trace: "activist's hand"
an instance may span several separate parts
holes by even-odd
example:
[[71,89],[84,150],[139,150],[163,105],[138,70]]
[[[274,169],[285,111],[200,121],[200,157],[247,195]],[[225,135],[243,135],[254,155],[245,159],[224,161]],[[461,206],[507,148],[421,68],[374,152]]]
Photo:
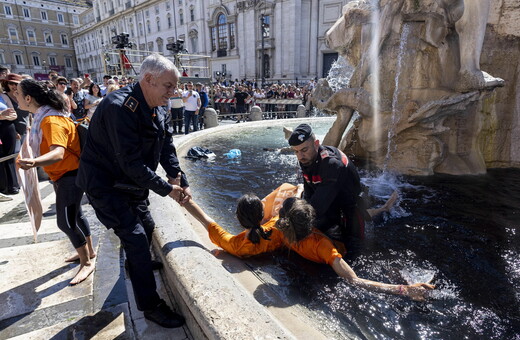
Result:
[[183,196],[181,201],[179,202],[181,206],[183,205],[192,199],[191,188],[190,190],[189,186],[184,188],[183,189]]
[[424,283],[417,283],[412,285],[404,286],[404,288],[405,294],[413,300],[418,301],[424,301],[427,297],[428,293],[435,288],[435,286],[430,284]]
[[17,165],[24,170],[28,170],[34,167],[35,165],[35,160],[30,158],[26,158],[22,159],[18,159],[17,161]]

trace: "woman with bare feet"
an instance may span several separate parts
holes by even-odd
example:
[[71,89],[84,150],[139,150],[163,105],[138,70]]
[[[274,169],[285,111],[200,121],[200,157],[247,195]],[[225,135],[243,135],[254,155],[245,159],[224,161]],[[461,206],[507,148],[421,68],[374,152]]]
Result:
[[17,159],[18,166],[25,170],[39,166],[43,168],[53,182],[54,189],[56,194],[56,209],[58,226],[69,238],[78,254],[65,261],[80,260],[80,269],[70,282],[72,286],[85,280],[94,270],[94,262],[90,260],[96,256],[93,248],[89,224],[84,216],[81,208],[82,190],[75,185],[76,176],[79,165],[80,145],[79,136],[67,110],[67,106],[62,95],[54,89],[48,89],[44,83],[29,79],[20,82],[17,87],[17,98],[21,109],[29,111],[33,114],[33,122],[29,137],[29,143],[33,152],[34,158]]

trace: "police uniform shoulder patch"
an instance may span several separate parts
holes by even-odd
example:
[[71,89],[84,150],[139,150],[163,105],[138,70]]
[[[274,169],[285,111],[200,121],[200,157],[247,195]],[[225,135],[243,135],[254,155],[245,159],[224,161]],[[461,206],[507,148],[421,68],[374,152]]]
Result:
[[347,166],[349,162],[348,157],[340,150],[338,150],[341,156],[341,160],[344,165]]
[[128,108],[133,112],[136,110],[139,104],[139,102],[134,97],[130,96],[129,96],[126,101],[125,100],[124,106]]
[[328,150],[322,150],[320,153],[321,160],[322,159],[324,159],[329,157],[330,156]]

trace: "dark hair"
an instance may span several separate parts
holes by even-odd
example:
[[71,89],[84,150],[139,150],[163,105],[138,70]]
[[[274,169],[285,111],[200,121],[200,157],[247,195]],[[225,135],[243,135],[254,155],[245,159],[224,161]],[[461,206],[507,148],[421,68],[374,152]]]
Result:
[[257,244],[260,242],[260,237],[266,240],[270,240],[271,230],[266,233],[260,225],[264,215],[263,210],[263,205],[261,201],[257,196],[250,194],[246,194],[239,199],[237,203],[236,215],[241,225],[245,228],[250,230],[248,238],[252,243]]
[[291,243],[296,243],[304,239],[310,234],[315,223],[315,212],[312,206],[302,199],[292,197],[285,200],[279,213],[280,217],[277,222],[277,226],[284,235],[285,238]]
[[33,79],[25,79],[20,82],[20,86],[22,93],[24,96],[28,95],[34,98],[37,103],[42,106],[47,105],[58,111],[67,112],[67,105],[61,93],[54,89],[48,89],[44,82],[37,81]]
[[67,80],[68,79],[62,76],[58,76],[56,80],[57,83],[62,82],[66,82],[68,85],[69,81]]
[[93,82],[89,87],[89,91],[87,92],[91,95],[94,95],[93,91],[93,87],[96,86],[98,87],[99,91],[98,90],[98,95],[96,96],[101,97],[102,97],[101,93],[101,89],[100,88],[98,84],[97,86],[97,84]]

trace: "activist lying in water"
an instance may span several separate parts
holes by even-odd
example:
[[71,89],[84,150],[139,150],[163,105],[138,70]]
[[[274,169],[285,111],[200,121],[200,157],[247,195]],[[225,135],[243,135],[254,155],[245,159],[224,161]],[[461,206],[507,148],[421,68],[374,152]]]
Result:
[[407,296],[414,300],[420,301],[425,299],[428,293],[435,286],[425,283],[418,283],[410,285],[396,285],[377,282],[358,277],[351,267],[344,261],[340,252],[330,239],[321,232],[313,227],[315,215],[314,209],[305,201],[295,197],[299,192],[297,187],[285,183],[262,201],[254,195],[244,195],[237,202],[237,217],[240,223],[246,230],[236,235],[228,233],[210,217],[192,200],[183,205],[189,213],[205,226],[213,243],[233,255],[243,257],[269,252],[284,246],[296,252],[301,256],[316,263],[328,263],[337,274],[353,285],[374,291]]

